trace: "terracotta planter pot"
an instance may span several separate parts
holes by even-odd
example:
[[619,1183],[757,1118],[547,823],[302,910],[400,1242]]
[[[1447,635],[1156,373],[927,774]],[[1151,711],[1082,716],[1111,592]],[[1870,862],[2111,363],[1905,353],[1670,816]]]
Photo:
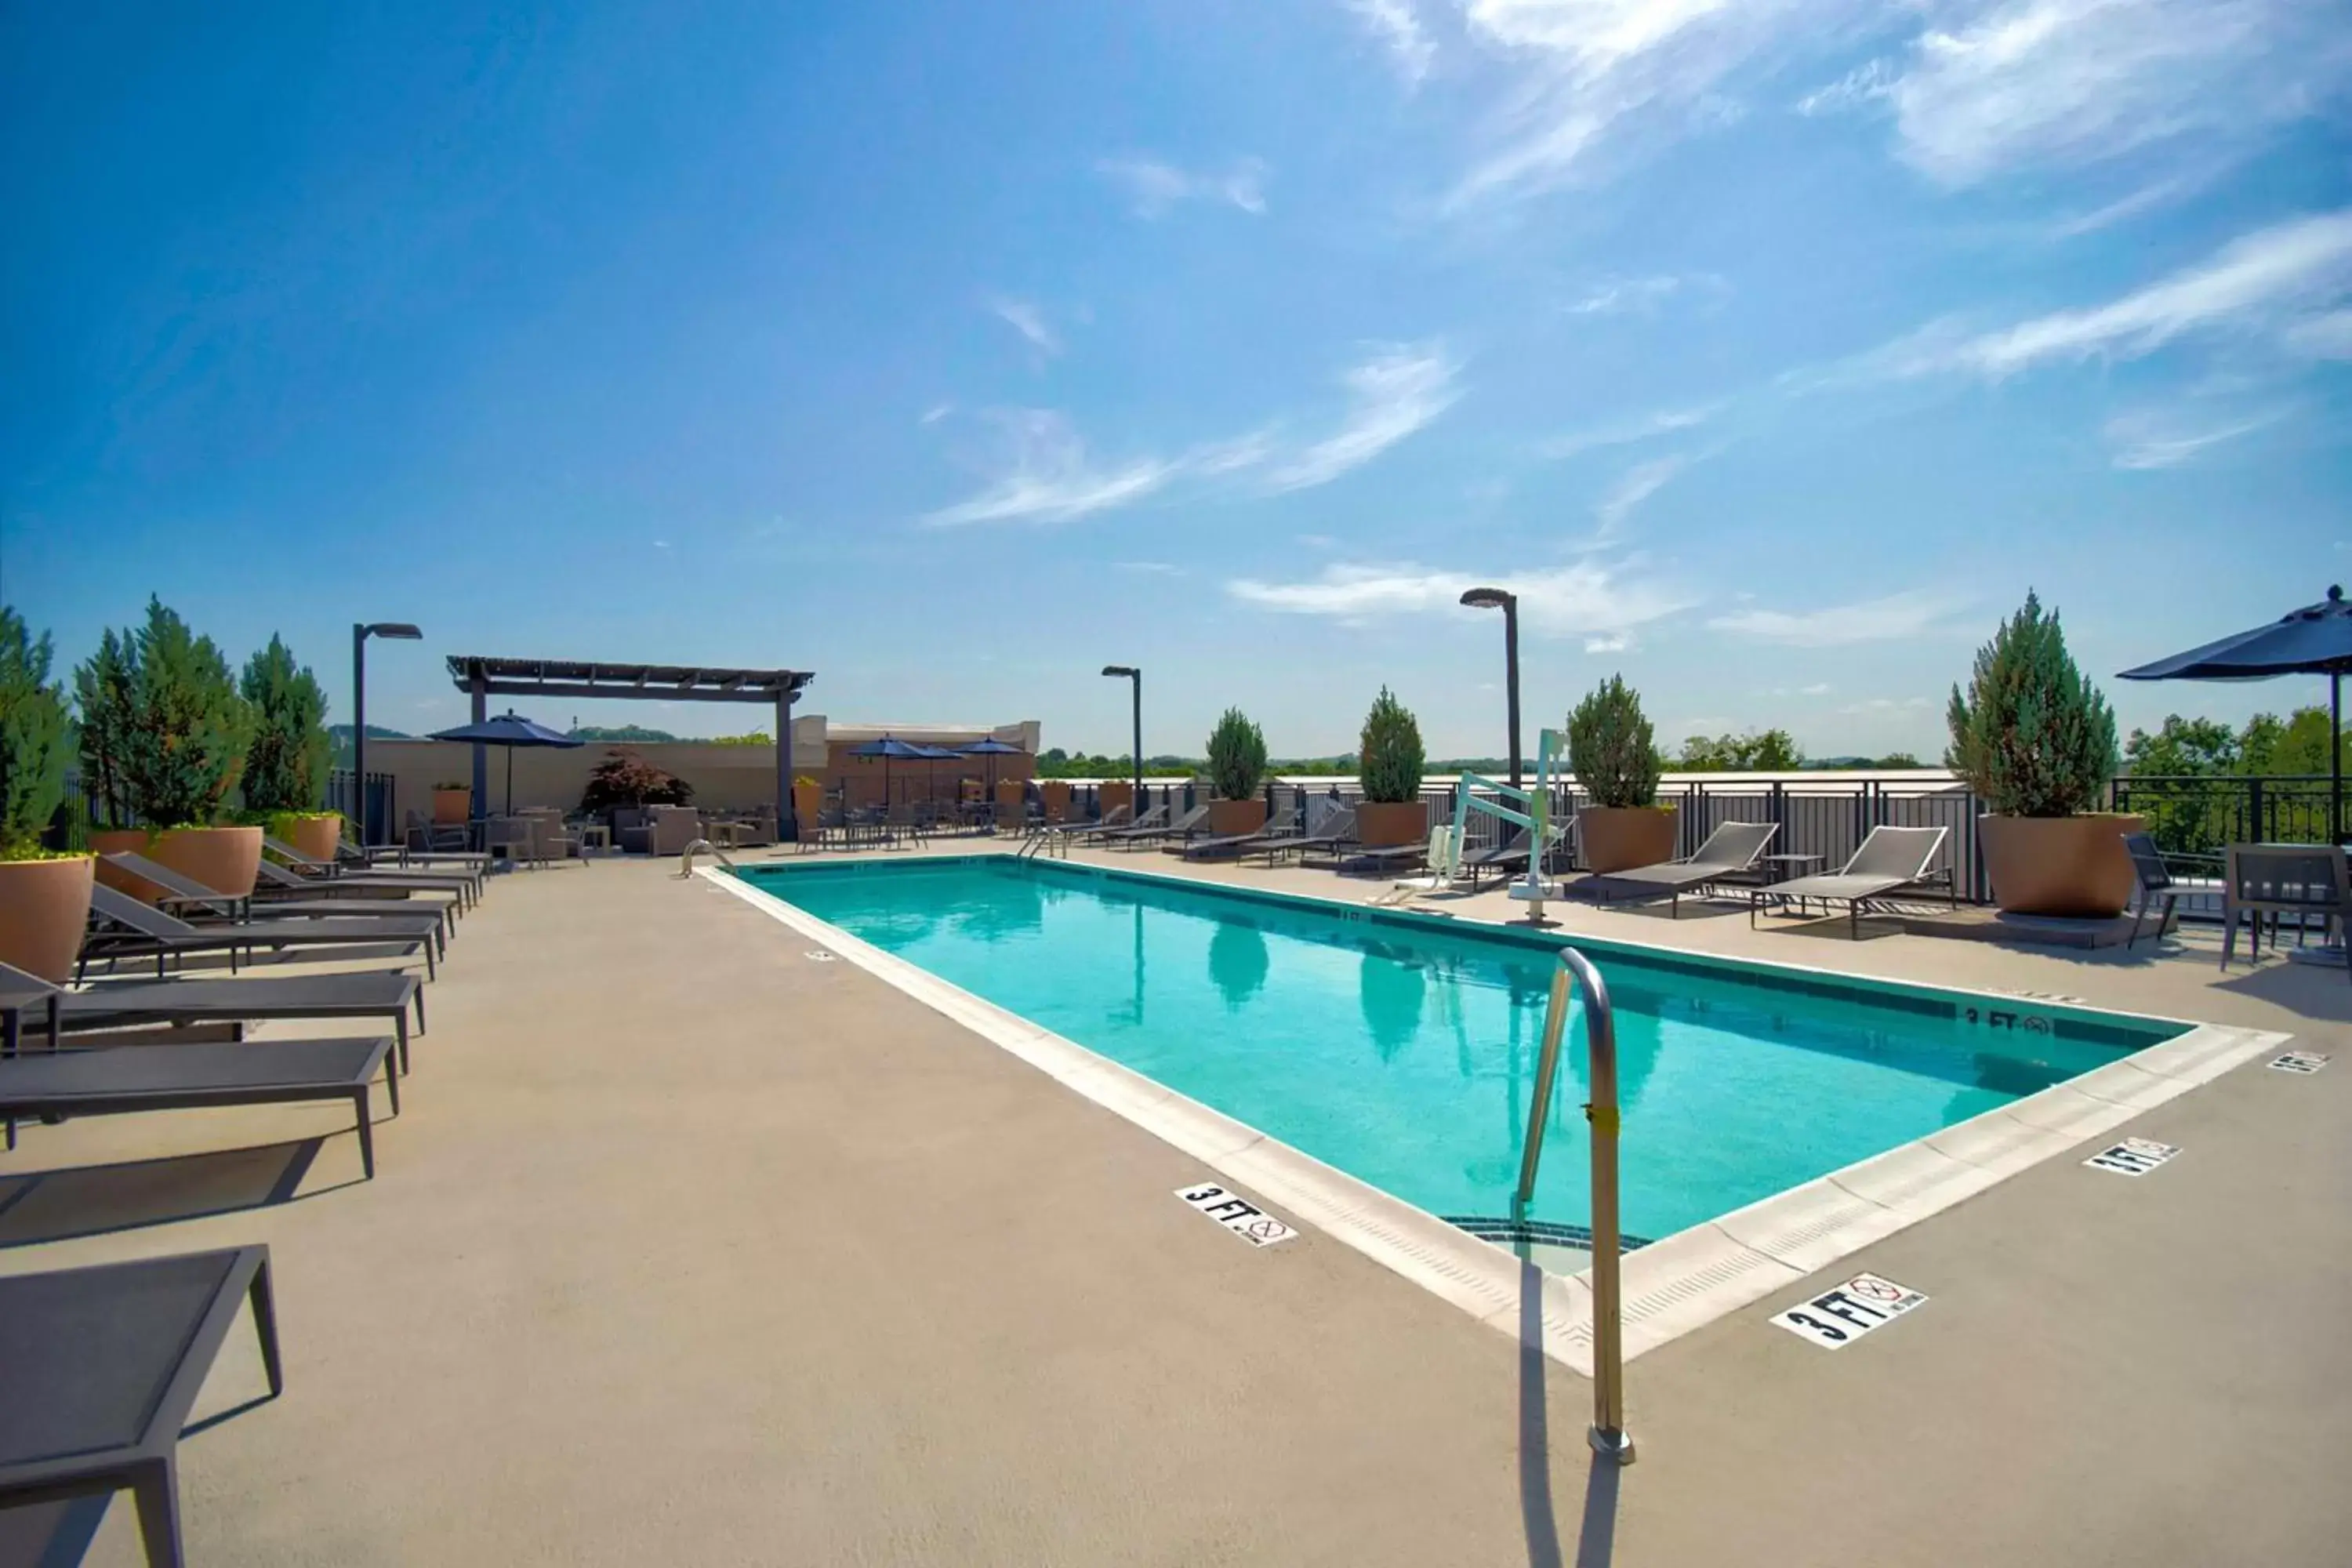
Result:
[[147,858],[205,887],[235,898],[249,897],[257,881],[262,849],[263,830],[257,826],[181,827],[160,834],[147,853]]
[[342,820],[339,814],[299,818],[284,823],[284,841],[310,859],[330,863],[333,862],[341,839]]
[[998,826],[1010,827],[1021,825],[1025,817],[1025,786],[1021,781],[1001,780],[995,785],[995,816]]
[[85,932],[91,899],[95,857],[85,855],[65,858],[0,862],[0,962],[59,984],[68,980]]
[[1214,800],[1210,805],[1209,824],[1213,836],[1223,837],[1256,833],[1264,827],[1266,816],[1266,804],[1263,797],[1254,797],[1246,800]]
[[1677,819],[1675,807],[1588,807],[1580,812],[1577,824],[1582,857],[1589,870],[1601,874],[1651,865],[1673,858],[1675,847]]
[[814,833],[822,820],[824,791],[821,785],[795,785],[792,789],[793,812],[803,832]]
[[[91,830],[87,837],[94,857],[126,851],[148,857],[152,836],[143,829]],[[97,862],[95,872],[96,881],[144,902],[154,903],[165,889],[109,865],[101,858]]]
[[1052,823],[1059,823],[1067,820],[1071,795],[1070,784],[1064,781],[1046,781],[1040,785],[1045,821]]
[[1124,807],[1132,807],[1135,788],[1130,781],[1104,782],[1097,788],[1098,804],[1103,816],[1107,817],[1113,812]]
[[1396,803],[1366,802],[1360,803],[1355,809],[1358,839],[1367,847],[1373,847],[1424,842],[1428,836],[1427,807],[1423,802]]
[[2093,814],[2063,818],[2035,818],[1985,816],[1979,818],[1979,845],[1999,908],[2006,913],[2090,919],[2111,919],[2127,907],[2137,885],[2134,868],[2123,843],[2123,835],[2145,830],[2144,818],[2129,815]]
[[433,792],[433,820],[437,824],[464,825],[470,819],[471,793],[469,788],[449,789],[436,788]]

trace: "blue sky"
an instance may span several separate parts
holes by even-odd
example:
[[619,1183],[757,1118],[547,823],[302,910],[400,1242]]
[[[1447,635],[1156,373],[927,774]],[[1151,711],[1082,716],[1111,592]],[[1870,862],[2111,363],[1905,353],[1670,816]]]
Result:
[[[373,656],[371,717],[413,730],[463,718],[438,657],[455,651],[813,668],[814,709],[845,720],[1045,721],[1048,743],[1124,750],[1126,698],[1101,663],[1147,668],[1147,749],[1192,751],[1228,702],[1261,719],[1278,754],[1345,751],[1377,686],[1395,686],[1439,752],[1500,750],[1500,625],[1454,602],[1478,581],[1522,594],[1528,735],[1612,670],[1638,686],[1663,736],[1783,723],[1817,753],[1940,749],[1942,696],[1996,620],[2036,585],[2101,674],[2271,617],[2351,574],[2352,10],[2286,0],[1034,0],[998,5],[16,7],[0,19],[0,589],[74,659],[158,592],[238,657],[280,630],[348,710],[344,652],[352,619],[415,619],[429,639]],[[2126,722],[2180,708],[2228,717],[2312,700],[2315,682],[2108,689]],[[605,705],[576,717],[707,731],[733,710]]]

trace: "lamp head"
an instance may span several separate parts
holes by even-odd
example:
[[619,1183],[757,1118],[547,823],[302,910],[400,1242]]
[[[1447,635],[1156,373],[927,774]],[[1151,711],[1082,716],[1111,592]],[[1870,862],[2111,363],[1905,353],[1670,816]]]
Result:
[[405,623],[375,623],[362,626],[362,635],[398,640],[422,640],[423,634],[415,625]]
[[1129,678],[1139,677],[1140,672],[1139,668],[1132,667],[1111,665],[1106,665],[1100,672],[1104,677]]
[[1467,590],[1461,596],[1459,602],[1464,606],[1487,608],[1510,608],[1516,605],[1516,595],[1505,590],[1488,586],[1480,586]]

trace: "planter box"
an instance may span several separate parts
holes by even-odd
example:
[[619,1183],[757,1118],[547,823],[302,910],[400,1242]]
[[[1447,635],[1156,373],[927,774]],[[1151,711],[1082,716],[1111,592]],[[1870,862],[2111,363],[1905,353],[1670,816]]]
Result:
[[1589,870],[1600,875],[1671,860],[1675,853],[1677,824],[1676,807],[1588,807],[1580,811],[1577,822],[1582,857]]
[[2136,875],[2122,837],[2145,829],[2144,818],[2130,815],[2094,814],[2063,818],[2035,818],[1985,816],[1979,818],[1979,846],[1999,909],[2005,913],[2084,919],[2112,919],[2127,906],[2137,887]]
[[436,788],[433,792],[433,820],[438,825],[464,825],[470,820],[471,792],[469,788],[451,789]]
[[1366,802],[1360,803],[1355,809],[1358,840],[1368,848],[1425,842],[1428,836],[1427,806],[1424,802],[1393,803]]
[[341,837],[342,819],[339,814],[298,818],[283,823],[285,842],[311,859],[331,864],[335,859]]
[[[93,855],[99,857],[125,851],[146,857],[150,855],[152,837],[145,829],[91,829],[87,837]],[[165,889],[99,859],[94,869],[97,882],[152,905]]]
[[824,791],[821,785],[795,785],[792,787],[793,808],[802,835],[812,837],[818,829],[822,820]]
[[1213,836],[1226,837],[1255,833],[1263,829],[1266,816],[1266,802],[1261,797],[1253,797],[1244,801],[1216,800],[1210,804],[1209,823]]
[[1122,807],[1132,807],[1135,789],[1131,782],[1124,781],[1105,782],[1097,786],[1097,798],[1102,816],[1108,818],[1111,813]]
[[998,826],[1009,828],[1021,826],[1025,819],[1025,786],[1021,781],[1000,780],[995,787],[995,816]]
[[57,984],[69,981],[87,927],[96,858],[80,855],[64,858],[0,862],[0,961]]
[[1060,823],[1067,820],[1071,796],[1070,785],[1065,781],[1045,781],[1040,786],[1045,819],[1049,823]]
[[233,898],[249,898],[258,879],[263,833],[260,827],[182,827],[160,834],[146,853],[147,858],[202,885]]

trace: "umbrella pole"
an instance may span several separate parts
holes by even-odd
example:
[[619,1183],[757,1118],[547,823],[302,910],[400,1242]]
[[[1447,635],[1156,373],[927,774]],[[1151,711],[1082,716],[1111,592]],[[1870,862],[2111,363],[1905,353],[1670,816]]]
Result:
[[2331,783],[2329,846],[2339,846],[2343,841],[2342,802],[2342,761],[2341,670],[2331,671],[2330,737]]
[[512,765],[515,748],[510,745],[506,748],[508,755],[506,770],[506,811],[509,816],[512,816]]

